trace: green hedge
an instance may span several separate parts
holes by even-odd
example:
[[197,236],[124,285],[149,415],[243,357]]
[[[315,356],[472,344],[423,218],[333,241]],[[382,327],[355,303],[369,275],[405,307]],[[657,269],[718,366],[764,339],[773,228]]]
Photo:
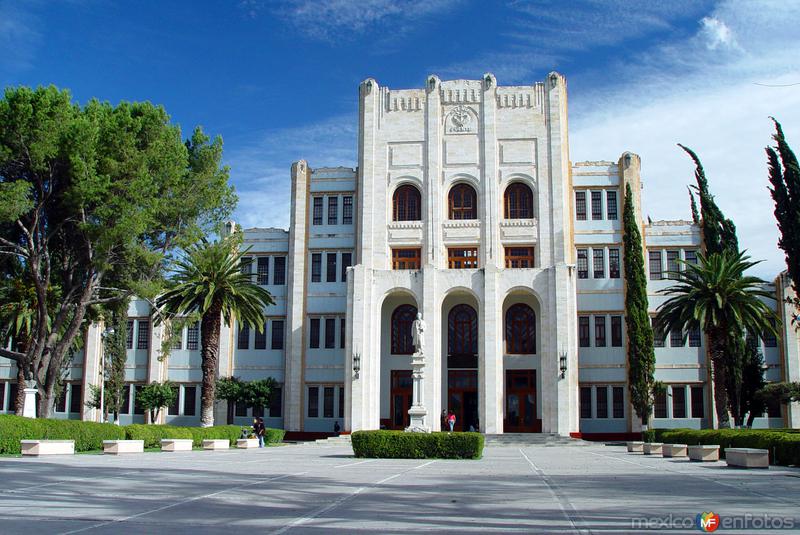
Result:
[[19,454],[21,450],[20,445],[20,440],[27,439],[75,440],[75,451],[85,451],[101,449],[103,440],[114,440],[125,439],[126,435],[125,429],[117,425],[73,420],[39,419],[26,418],[10,415],[0,415],[0,453]]
[[[20,439],[60,439],[75,440],[75,451],[101,450],[103,440],[143,440],[145,448],[160,448],[160,440],[167,438],[193,439],[193,445],[199,447],[204,439],[228,439],[233,446],[240,436],[242,427],[234,425],[225,425],[206,428],[135,424],[126,426],[121,426],[74,420],[38,419],[24,418],[11,415],[0,415],[0,453],[20,454]],[[268,443],[277,443],[282,441],[285,434],[284,430],[267,428],[266,439]]]
[[481,457],[484,445],[484,436],[478,433],[408,433],[401,431],[357,431],[352,434],[352,445],[356,457],[377,458],[411,458],[415,459],[430,458],[457,459],[477,459]]
[[655,434],[657,442],[670,443],[684,443],[688,445],[707,444],[720,444],[720,455],[724,458],[724,449],[729,447],[752,448],[765,449],[769,451],[770,463],[778,465],[800,465],[800,433],[792,431],[776,430],[731,429],[705,430],[678,429],[657,429]]

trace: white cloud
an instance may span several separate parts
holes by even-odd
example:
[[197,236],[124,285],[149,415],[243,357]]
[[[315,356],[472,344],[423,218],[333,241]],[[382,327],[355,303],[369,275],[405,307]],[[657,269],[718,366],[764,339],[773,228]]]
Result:
[[30,67],[41,40],[41,34],[38,29],[38,20],[33,12],[36,2],[22,1],[16,2],[0,2],[0,68],[10,70],[22,70]]
[[738,49],[740,48],[730,28],[722,21],[713,17],[705,17],[701,20],[702,28],[702,32],[706,40],[706,46],[711,50],[715,50],[719,48],[727,48]]
[[341,115],[326,119],[320,122],[297,127],[268,131],[260,134],[254,142],[226,154],[226,164],[231,167],[231,177],[240,199],[234,219],[245,227],[271,227],[288,228],[290,211],[290,169],[292,162],[305,158],[311,168],[330,166],[355,166],[357,121],[356,115]]

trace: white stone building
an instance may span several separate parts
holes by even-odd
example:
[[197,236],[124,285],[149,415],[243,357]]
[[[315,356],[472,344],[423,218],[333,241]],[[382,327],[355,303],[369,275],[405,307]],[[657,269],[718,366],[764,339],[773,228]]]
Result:
[[[432,75],[421,89],[393,90],[368,79],[359,86],[358,168],[313,168],[303,160],[291,165],[291,228],[244,230],[253,277],[275,296],[263,335],[233,326],[223,328],[219,375],[251,379],[273,377],[283,386],[274,406],[263,411],[268,425],[306,433],[331,432],[336,421],[346,430],[408,427],[411,401],[411,323],[419,311],[426,322],[423,399],[428,427],[439,430],[442,410],[455,411],[458,429],[476,428],[486,433],[543,432],[611,439],[638,430],[638,422],[628,403],[621,216],[626,183],[632,186],[638,211],[642,187],[639,156],[625,152],[617,161],[569,162],[566,81],[554,72],[542,84],[502,87],[490,73],[480,80],[441,81]],[[161,330],[152,327],[148,303],[135,301],[130,309],[128,381],[130,385],[123,423],[145,419],[135,402],[136,385],[166,378],[181,384],[179,400],[164,419],[172,424],[199,422],[200,357],[197,328],[185,329],[180,347],[159,359]],[[666,333],[657,348],[657,378],[668,385],[667,393],[656,400],[653,423],[658,427],[709,427],[714,417],[705,340],[700,332]],[[670,285],[662,273],[694,259],[700,248],[699,228],[686,221],[642,221],[652,314],[665,298],[656,292]],[[99,326],[87,332],[86,355],[76,355],[58,415],[98,420],[99,414],[81,405],[99,376]],[[781,337],[761,340],[769,381],[800,380],[798,337],[785,321]],[[759,427],[800,426],[798,404],[781,413],[779,407],[755,421]],[[12,410],[13,368],[0,359],[0,410]],[[780,300],[788,289],[788,282],[780,276],[773,289]],[[253,411],[239,407],[236,421],[246,423]],[[217,417],[224,421],[225,407],[222,403]]]

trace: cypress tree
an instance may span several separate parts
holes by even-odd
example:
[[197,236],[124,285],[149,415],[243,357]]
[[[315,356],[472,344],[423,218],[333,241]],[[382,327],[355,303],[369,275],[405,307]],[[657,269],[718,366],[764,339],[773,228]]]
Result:
[[641,236],[634,208],[630,184],[627,183],[623,216],[624,234],[624,253],[623,260],[626,288],[625,297],[626,313],[625,317],[628,336],[628,357],[629,369],[628,386],[631,403],[643,424],[647,423],[653,404],[653,390],[655,382],[655,356],[653,344],[653,332],[648,311],[647,283],[645,273]]
[[[771,147],[766,148],[768,160],[770,188],[768,188],[775,203],[775,215],[781,235],[778,244],[785,254],[785,258],[789,275],[793,281],[792,285],[796,294],[800,288],[800,230],[800,173],[800,168],[797,158],[785,139],[783,131],[779,122],[772,117],[777,132],[772,136],[777,145],[775,148]],[[800,309],[800,301],[795,297],[794,302],[796,308]]]

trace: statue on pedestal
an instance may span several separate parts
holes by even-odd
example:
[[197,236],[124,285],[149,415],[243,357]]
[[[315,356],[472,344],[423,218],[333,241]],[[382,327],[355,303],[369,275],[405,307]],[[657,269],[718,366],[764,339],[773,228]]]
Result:
[[427,412],[422,401],[425,358],[424,351],[424,334],[426,326],[421,313],[418,313],[416,318],[412,324],[412,340],[415,350],[411,360],[412,372],[412,384],[413,388],[412,401],[412,406],[408,411],[410,418],[410,424],[405,431],[414,432],[431,432],[425,421]]

